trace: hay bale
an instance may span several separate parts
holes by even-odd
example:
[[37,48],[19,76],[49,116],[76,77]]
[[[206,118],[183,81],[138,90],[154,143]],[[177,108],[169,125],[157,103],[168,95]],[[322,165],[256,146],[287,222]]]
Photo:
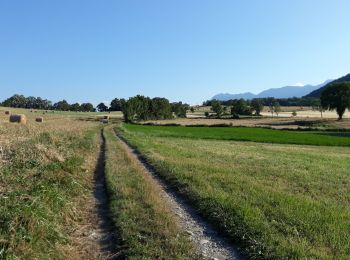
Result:
[[44,118],[42,117],[36,117],[35,121],[39,123],[43,123],[44,122]]
[[23,114],[14,114],[10,116],[9,121],[9,122],[14,123],[26,124],[27,123],[27,119],[25,115]]
[[10,115],[12,113],[9,111],[5,111],[5,115]]

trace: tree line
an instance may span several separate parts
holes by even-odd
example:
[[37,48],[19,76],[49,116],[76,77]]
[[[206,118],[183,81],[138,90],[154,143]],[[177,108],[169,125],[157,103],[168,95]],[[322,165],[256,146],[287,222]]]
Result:
[[46,99],[42,99],[41,97],[34,97],[32,96],[26,97],[23,95],[16,94],[11,97],[3,101],[0,105],[6,107],[23,108],[32,109],[53,110],[68,111],[72,111],[91,112],[95,111],[93,104],[89,103],[81,103],[83,104],[76,103],[70,104],[65,100],[59,101],[55,103],[51,101]]
[[168,99],[159,97],[151,98],[140,95],[126,99],[114,98],[108,106],[102,102],[95,107],[90,103],[81,103],[83,104],[76,103],[70,104],[65,100],[54,103],[46,99],[43,99],[39,97],[25,96],[16,94],[0,103],[1,106],[8,107],[34,109],[68,111],[93,112],[96,111],[102,112],[119,111],[123,112],[125,120],[129,122],[143,120],[150,120],[169,119],[175,117],[186,117],[186,112],[190,109],[190,105],[180,102],[170,103]]
[[[338,115],[338,120],[342,119],[346,109],[350,109],[350,82],[337,82],[329,85],[321,94],[320,99],[312,97],[294,98],[285,99],[265,98],[261,98],[249,100],[240,99],[224,101],[210,100],[203,102],[203,105],[210,106],[217,117],[221,117],[222,113],[227,113],[227,107],[231,107],[230,113],[233,118],[237,118],[241,115],[253,115],[251,114],[259,115],[264,106],[268,106],[273,117],[273,113],[278,114],[281,110],[280,106],[311,106],[314,111],[319,111],[322,118],[322,113],[327,110],[335,110]],[[296,115],[295,110],[292,115]]]
[[[318,103],[320,103],[320,99],[319,98],[311,97],[305,97],[299,98],[295,97],[289,98],[281,98],[267,97],[265,98],[256,98],[251,100],[247,100],[241,99],[248,103],[253,102],[257,100],[263,104],[265,106],[269,106],[274,103],[278,103],[282,106],[312,106]],[[240,100],[238,99],[231,100],[233,99],[229,100],[223,101],[219,101],[222,105],[227,106],[231,106],[234,101],[235,103],[235,100]],[[213,100],[208,100],[203,102],[204,107],[205,106],[211,106],[211,102],[215,101]]]
[[140,95],[130,98],[123,104],[122,109],[125,121],[128,122],[149,120],[153,120],[170,119],[176,117],[186,117],[186,112],[191,107],[187,104],[179,102],[170,103],[168,99],[159,97],[151,98]]
[[[250,101],[242,99],[236,99],[226,103],[227,105],[223,105],[223,102],[217,101],[219,100],[214,100],[210,101],[211,109],[215,114],[215,116],[219,118],[223,115],[230,115],[234,118],[238,119],[241,115],[246,116],[252,116],[250,115],[260,116],[262,111],[264,107],[264,102],[260,99],[254,99]],[[274,113],[278,115],[281,110],[280,105],[277,101],[272,101],[270,105],[269,104],[269,109],[273,116]],[[207,111],[206,115],[208,118],[209,114]],[[228,110],[229,107],[229,112]]]

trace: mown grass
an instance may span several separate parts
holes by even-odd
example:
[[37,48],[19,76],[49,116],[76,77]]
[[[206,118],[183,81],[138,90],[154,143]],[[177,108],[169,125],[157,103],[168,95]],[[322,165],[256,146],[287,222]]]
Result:
[[335,146],[350,146],[350,138],[338,136],[331,136],[330,133],[325,133],[321,131],[319,133],[302,131],[290,131],[260,128],[242,127],[195,127],[173,126],[150,126],[131,124],[124,124],[124,128],[130,131],[136,131],[143,134],[161,137],[173,137],[197,139],[235,140],[236,141],[247,141],[271,143],[293,144],[310,145]]
[[191,244],[184,234],[178,227],[175,220],[166,203],[160,196],[160,191],[154,184],[152,180],[129,154],[117,139],[114,132],[111,128],[106,128],[104,134],[106,138],[106,177],[107,189],[109,194],[111,211],[116,227],[116,232],[120,238],[121,243],[121,247],[125,247],[124,252],[126,258],[131,259],[192,259],[196,258]]
[[0,163],[0,259],[65,259],[74,257],[75,252],[70,251],[70,246],[72,242],[71,236],[79,222],[85,199],[91,193],[91,182],[94,165],[87,164],[85,159],[94,159],[97,155],[94,151],[98,151],[99,139],[99,128],[94,124],[68,120],[63,120],[46,124],[36,125],[29,123],[25,125],[10,124],[2,123],[0,130],[1,135],[0,142],[2,149]]
[[[245,252],[254,257],[281,259],[287,258],[298,259],[304,258],[313,259],[341,258],[346,259],[350,257],[350,155],[348,147],[328,147],[227,141],[184,138],[158,137],[153,131],[160,133],[164,130],[164,136],[174,133],[173,128],[124,125],[123,135],[144,154],[168,183],[178,188],[180,193],[184,194],[202,214],[228,235],[243,246]],[[182,128],[192,135],[198,132],[200,136],[207,136],[204,131],[196,132],[198,128]]]

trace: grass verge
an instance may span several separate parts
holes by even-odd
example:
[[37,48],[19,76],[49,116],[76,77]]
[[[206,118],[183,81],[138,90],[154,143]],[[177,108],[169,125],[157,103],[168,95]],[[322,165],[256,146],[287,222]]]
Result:
[[126,247],[124,253],[128,259],[191,259],[195,258],[191,244],[184,234],[178,227],[174,217],[168,208],[166,203],[160,196],[160,190],[156,187],[151,178],[125,149],[115,135],[114,131],[110,128],[106,128],[104,133],[106,141],[106,178],[107,188],[109,195],[111,212],[116,226],[116,230],[122,242],[122,246]]
[[150,135],[160,137],[173,137],[197,139],[233,140],[238,141],[247,141],[271,143],[291,144],[310,145],[335,146],[350,146],[350,138],[342,136],[337,136],[335,132],[333,136],[328,132],[313,133],[300,131],[291,131],[270,129],[243,127],[195,127],[173,126],[153,126],[130,124],[124,124],[123,126],[125,130],[141,133],[150,136]]
[[99,128],[89,123],[84,123],[69,121],[68,125],[60,121],[60,131],[50,131],[49,125],[44,125],[37,131],[31,126],[7,125],[1,129],[4,139],[8,140],[0,160],[0,259],[61,259],[74,258],[75,252],[71,251],[72,235],[79,224],[83,202],[90,196],[92,175],[94,168],[94,164],[87,163],[85,159],[90,159],[93,163],[97,155],[90,150],[97,150],[99,145]]
[[[166,181],[177,188],[203,215],[234,240],[240,242],[250,256],[273,259],[290,258],[294,259],[307,258],[315,259],[338,258],[347,259],[350,255],[350,178],[348,170],[350,166],[349,147],[331,147],[276,144],[209,140],[185,138],[158,137],[146,127],[132,126],[127,125],[124,129],[123,135],[144,154],[149,161]],[[160,127],[158,131],[166,128]]]

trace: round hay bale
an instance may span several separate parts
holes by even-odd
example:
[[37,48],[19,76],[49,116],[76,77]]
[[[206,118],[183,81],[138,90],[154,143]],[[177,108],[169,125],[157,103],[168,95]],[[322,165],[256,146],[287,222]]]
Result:
[[42,117],[36,117],[35,121],[39,123],[43,123],[44,122],[44,118]]
[[10,115],[12,113],[9,111],[5,111],[5,115]]
[[25,115],[23,114],[14,114],[10,116],[9,121],[9,122],[14,123],[26,124],[27,123],[27,119]]

